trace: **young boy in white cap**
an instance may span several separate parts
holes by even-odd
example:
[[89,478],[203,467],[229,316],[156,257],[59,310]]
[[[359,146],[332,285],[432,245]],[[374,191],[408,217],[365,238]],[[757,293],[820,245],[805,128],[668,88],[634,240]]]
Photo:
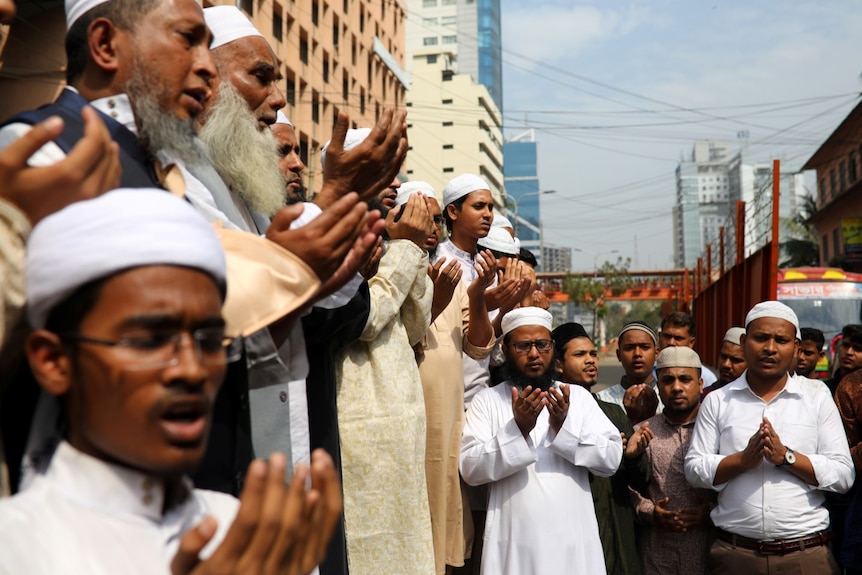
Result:
[[719,534],[708,555],[711,573],[783,573],[786,568],[837,575],[840,571],[827,546],[832,536],[824,492],[846,493],[853,484],[855,473],[842,423],[833,399],[821,383],[788,374],[795,363],[800,337],[797,315],[788,306],[775,300],[755,304],[745,319],[746,334],[741,337],[747,368],[742,377],[707,396],[701,406],[685,463],[685,478],[694,486],[718,491],[718,504],[710,514]]
[[[311,472],[314,494],[302,494],[309,468],[299,467],[289,487],[285,484],[286,459],[278,453],[267,463],[257,460],[250,468],[241,502],[228,495],[194,489],[186,476],[201,462],[209,434],[213,403],[229,362],[236,359],[236,345],[227,335],[221,310],[227,287],[225,258],[218,238],[207,222],[183,201],[153,189],[117,190],[92,201],[80,202],[43,220],[33,231],[27,251],[27,312],[34,330],[26,342],[27,358],[41,387],[63,405],[62,440],[45,470],[38,472],[25,492],[0,502],[0,571],[5,573],[138,574],[191,572],[204,558],[208,568],[234,570],[240,564],[253,571],[265,563],[285,567],[293,562],[305,574],[321,559],[340,508],[339,487],[330,458],[316,453]],[[303,518],[302,506],[311,504],[319,509]]]
[[540,573],[605,573],[605,566],[589,484],[589,472],[606,478],[617,470],[622,456],[622,442],[618,431],[583,387],[557,383],[552,378],[554,343],[551,337],[551,314],[540,308],[526,307],[513,310],[503,317],[503,347],[510,376],[509,381],[478,392],[469,408],[462,441],[460,462],[463,479],[470,485],[488,484],[490,496],[481,567],[481,574],[530,575]]

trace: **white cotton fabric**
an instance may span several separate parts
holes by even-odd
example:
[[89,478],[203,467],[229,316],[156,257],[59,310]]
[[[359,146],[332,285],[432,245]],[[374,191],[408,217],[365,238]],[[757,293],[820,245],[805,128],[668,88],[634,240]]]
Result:
[[28,316],[33,328],[43,328],[51,309],[87,283],[136,267],[150,265],[174,265],[198,269],[212,276],[224,292],[226,281],[225,255],[215,231],[191,205],[163,190],[142,188],[115,190],[95,199],[75,203],[45,218],[33,230],[28,243],[26,257],[26,292]]
[[796,332],[795,339],[801,339],[801,335],[798,318],[794,311],[788,306],[778,301],[766,301],[757,304],[750,310],[746,317],[745,324],[746,328],[755,320],[763,318],[773,318],[785,320],[789,322],[795,327]]
[[[371,128],[360,128],[356,129],[349,129],[346,134],[342,150],[347,151],[357,146],[369,136],[371,132]],[[321,149],[320,157],[321,165],[325,167],[325,159],[326,153],[332,140],[328,140]]]
[[106,3],[111,0],[65,0],[66,28],[68,31],[76,21],[87,12],[98,6]]
[[224,45],[244,37],[264,37],[241,10],[235,6],[210,6],[203,10],[206,22],[213,34],[213,40],[209,49],[214,50]]
[[552,328],[552,317],[550,313],[541,308],[531,306],[513,309],[503,316],[501,323],[503,336],[520,327],[530,325],[545,327],[550,332]]
[[294,126],[285,114],[281,110],[277,110],[277,115],[276,124],[284,124],[292,127]]
[[692,349],[686,346],[671,346],[664,349],[660,352],[656,361],[655,368],[657,370],[665,368],[677,367],[688,368],[701,368],[702,364],[699,355]]
[[490,190],[490,186],[485,180],[478,176],[471,174],[462,174],[452,179],[445,187],[443,193],[443,202],[445,207],[472,192],[480,190]]
[[427,197],[436,199],[436,193],[434,189],[429,183],[422,181],[413,181],[404,183],[398,188],[395,200],[395,206],[406,204],[410,196],[416,193],[419,193]]
[[514,239],[508,231],[500,227],[492,227],[486,237],[479,239],[477,243],[480,249],[488,249],[511,256],[518,256],[520,252]]
[[738,327],[731,327],[726,333],[722,341],[724,341],[738,345],[741,345],[741,336],[746,333],[744,328]]
[[505,216],[498,212],[495,212],[493,218],[491,228],[507,228],[514,229],[514,228],[510,220]]

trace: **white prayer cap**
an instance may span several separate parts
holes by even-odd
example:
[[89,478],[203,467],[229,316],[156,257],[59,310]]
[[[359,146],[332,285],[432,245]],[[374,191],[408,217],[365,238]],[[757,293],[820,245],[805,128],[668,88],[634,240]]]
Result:
[[518,252],[518,255],[520,255],[521,246],[521,242],[519,238],[515,237],[514,240],[515,246]]
[[207,26],[212,30],[213,40],[209,48],[213,50],[241,38],[257,36],[263,38],[263,36],[241,10],[235,6],[224,5],[205,8],[203,11]]
[[507,228],[514,229],[513,225],[508,218],[499,212],[495,212],[493,216],[491,227],[492,229],[497,228]]
[[723,339],[723,341],[731,343],[738,345],[741,345],[741,336],[746,333],[744,328],[738,327],[731,327],[726,333]]
[[[347,151],[355,147],[365,140],[371,132],[371,128],[361,128],[357,129],[349,129],[346,134],[342,150]],[[332,140],[328,140],[324,145],[321,151],[320,157],[321,165],[325,167],[325,158],[326,152]]]
[[28,315],[32,328],[43,328],[52,309],[86,284],[135,267],[151,265],[172,265],[198,269],[212,276],[224,294],[226,283],[226,266],[224,253],[214,229],[191,205],[163,190],[151,189],[118,189],[92,200],[77,202],[43,219],[32,231],[26,249],[26,295]]
[[65,0],[66,27],[67,32],[77,20],[87,12],[96,7],[111,1],[109,0]]
[[650,336],[656,346],[658,343],[658,338],[656,332],[647,324],[639,321],[635,321],[624,325],[618,336],[618,340],[621,339],[623,334],[629,331],[635,330],[642,331]]
[[501,322],[501,327],[504,335],[522,326],[538,326],[545,327],[550,333],[552,325],[552,318],[551,314],[542,308],[534,307],[524,307],[514,309],[505,314]]
[[294,126],[285,114],[281,110],[277,110],[277,115],[276,124],[284,124],[292,127]]
[[445,207],[472,192],[479,190],[491,190],[487,182],[478,176],[471,174],[462,174],[452,179],[445,187],[443,193],[443,202]]
[[671,346],[662,350],[657,357],[655,367],[656,370],[673,367],[701,368],[702,364],[699,355],[692,349],[686,346]]
[[746,330],[753,320],[763,318],[775,318],[785,320],[794,326],[796,339],[801,339],[801,335],[798,318],[793,310],[785,304],[778,301],[767,301],[756,304],[748,313],[745,322]]
[[404,183],[398,188],[395,200],[395,206],[406,204],[410,196],[416,193],[419,193],[430,198],[436,199],[436,193],[432,186],[428,183],[423,181],[413,181]]
[[498,227],[496,228],[492,227],[486,237],[479,239],[477,243],[480,248],[487,249],[510,256],[518,256],[520,252],[516,245],[515,241],[509,232],[502,228]]

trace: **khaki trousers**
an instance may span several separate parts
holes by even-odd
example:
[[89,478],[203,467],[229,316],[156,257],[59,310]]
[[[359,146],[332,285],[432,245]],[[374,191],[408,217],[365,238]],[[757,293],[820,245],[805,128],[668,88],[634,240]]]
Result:
[[707,565],[709,575],[840,575],[841,571],[828,547],[824,545],[782,555],[763,555],[753,550],[742,549],[722,540],[715,540],[709,551]]

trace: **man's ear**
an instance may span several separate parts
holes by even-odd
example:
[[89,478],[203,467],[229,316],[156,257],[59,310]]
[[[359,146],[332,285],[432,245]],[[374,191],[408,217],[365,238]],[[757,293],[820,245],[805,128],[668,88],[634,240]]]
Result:
[[446,206],[446,211],[452,221],[456,221],[459,213],[458,207],[451,203]]
[[119,64],[119,59],[117,49],[117,39],[119,31],[113,22],[105,18],[97,18],[89,25],[87,33],[87,39],[89,54],[90,58],[97,67],[105,72],[114,73],[118,70]]
[[25,344],[25,352],[35,378],[43,389],[51,395],[59,396],[68,393],[72,383],[72,375],[71,362],[67,348],[60,339],[58,335],[46,330],[35,330],[28,338]]
[[554,371],[560,374],[562,374],[563,370],[563,365],[560,359],[554,359]]

